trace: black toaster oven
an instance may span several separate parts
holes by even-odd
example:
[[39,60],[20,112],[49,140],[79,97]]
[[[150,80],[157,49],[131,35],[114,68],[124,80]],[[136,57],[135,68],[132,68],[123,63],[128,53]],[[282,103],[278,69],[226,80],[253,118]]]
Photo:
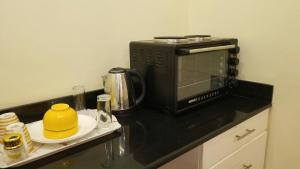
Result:
[[152,40],[138,41],[134,41],[130,43],[130,67],[138,70],[144,78],[146,83],[146,94],[145,101],[147,105],[170,113],[179,113],[206,102],[214,100],[227,94],[232,87],[236,82],[235,78],[238,74],[237,66],[239,62],[237,55],[239,53],[238,40],[231,38],[215,38],[205,35],[198,35],[196,36],[174,37],[157,37]]

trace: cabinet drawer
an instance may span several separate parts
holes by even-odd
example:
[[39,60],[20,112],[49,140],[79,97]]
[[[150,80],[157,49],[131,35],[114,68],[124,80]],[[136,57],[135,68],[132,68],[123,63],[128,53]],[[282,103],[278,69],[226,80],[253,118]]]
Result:
[[235,151],[248,142],[259,135],[267,129],[268,118],[269,108],[251,118],[238,125],[219,135],[203,144],[203,156],[201,160],[203,169],[207,169],[230,154]]
[[264,158],[265,154],[266,140],[267,136],[265,131],[262,135],[260,135],[248,143],[243,146],[239,149],[210,168],[211,169],[263,169],[264,167]]
[[199,147],[197,147],[193,149],[180,156],[173,160],[169,162],[158,168],[159,169],[193,169],[198,169],[198,165],[199,151]]

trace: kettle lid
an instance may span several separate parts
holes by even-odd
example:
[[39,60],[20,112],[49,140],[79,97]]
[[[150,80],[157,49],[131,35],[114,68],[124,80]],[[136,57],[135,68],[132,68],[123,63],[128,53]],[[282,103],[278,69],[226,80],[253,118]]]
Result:
[[125,73],[126,69],[125,68],[117,67],[115,68],[113,68],[109,70],[109,73],[114,73],[112,74],[119,73]]

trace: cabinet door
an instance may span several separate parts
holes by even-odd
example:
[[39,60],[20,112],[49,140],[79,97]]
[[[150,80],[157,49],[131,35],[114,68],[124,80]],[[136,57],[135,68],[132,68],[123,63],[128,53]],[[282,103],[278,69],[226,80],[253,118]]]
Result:
[[239,149],[216,164],[210,168],[208,169],[263,169],[264,167],[265,152],[266,144],[266,140],[267,136],[266,132],[263,132],[262,134],[255,138],[251,141],[243,146]]
[[221,160],[240,148],[251,140],[259,135],[267,129],[268,116],[269,108],[251,118],[234,127],[223,133],[210,140],[203,144],[203,160],[202,158],[203,163],[202,165],[203,169],[207,169],[209,168]]
[[161,169],[198,169],[198,164],[199,152],[198,147],[195,148],[182,155],[171,161],[160,167],[158,168]]

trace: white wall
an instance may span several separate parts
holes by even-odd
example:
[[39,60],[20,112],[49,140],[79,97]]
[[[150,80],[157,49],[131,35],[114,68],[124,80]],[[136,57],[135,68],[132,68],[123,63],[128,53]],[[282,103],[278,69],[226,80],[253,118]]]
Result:
[[237,37],[240,41],[241,51],[240,55],[241,63],[239,68],[241,73],[239,78],[250,80],[274,84],[275,88],[274,98],[270,124],[270,135],[268,145],[266,169],[293,169],[300,168],[300,122],[300,106],[299,102],[300,86],[300,68],[299,64],[300,60],[300,24],[299,20],[300,16],[300,1],[290,0],[281,1],[277,0],[228,0],[224,1],[218,0],[190,0],[189,13],[189,27],[190,33],[198,33],[211,34],[223,37]]
[[129,41],[134,40],[149,39],[154,36],[178,34],[184,34],[187,30],[187,2],[179,0],[153,0],[149,1],[133,0],[124,1],[112,0],[47,0],[43,1],[39,0],[28,0],[24,1],[12,0],[0,0],[0,109],[23,104],[71,94],[71,90],[72,86],[80,84],[84,85],[87,90],[91,90],[98,89],[102,87],[101,75],[105,74],[111,67],[122,66],[129,67]]
[[300,70],[299,66],[300,48],[298,43],[300,36],[300,6],[299,1],[287,0],[283,1],[275,0],[241,0],[189,0],[190,6],[187,1],[177,0],[154,0],[150,1],[132,0],[127,1],[107,0],[64,0],[50,0],[46,1],[36,0],[19,1],[15,0],[0,0],[0,109],[70,94],[72,86],[79,84],[85,85],[88,90],[101,88],[100,76],[106,73],[109,68],[117,66],[129,66],[128,41],[146,39],[160,35],[186,34],[189,24],[189,33],[197,33],[210,34],[221,36],[236,37],[240,39],[241,53],[240,78],[274,84],[275,88],[273,109],[271,114],[270,135],[267,162],[267,169],[300,168],[300,162],[300,124],[300,107],[298,96],[300,92]]

